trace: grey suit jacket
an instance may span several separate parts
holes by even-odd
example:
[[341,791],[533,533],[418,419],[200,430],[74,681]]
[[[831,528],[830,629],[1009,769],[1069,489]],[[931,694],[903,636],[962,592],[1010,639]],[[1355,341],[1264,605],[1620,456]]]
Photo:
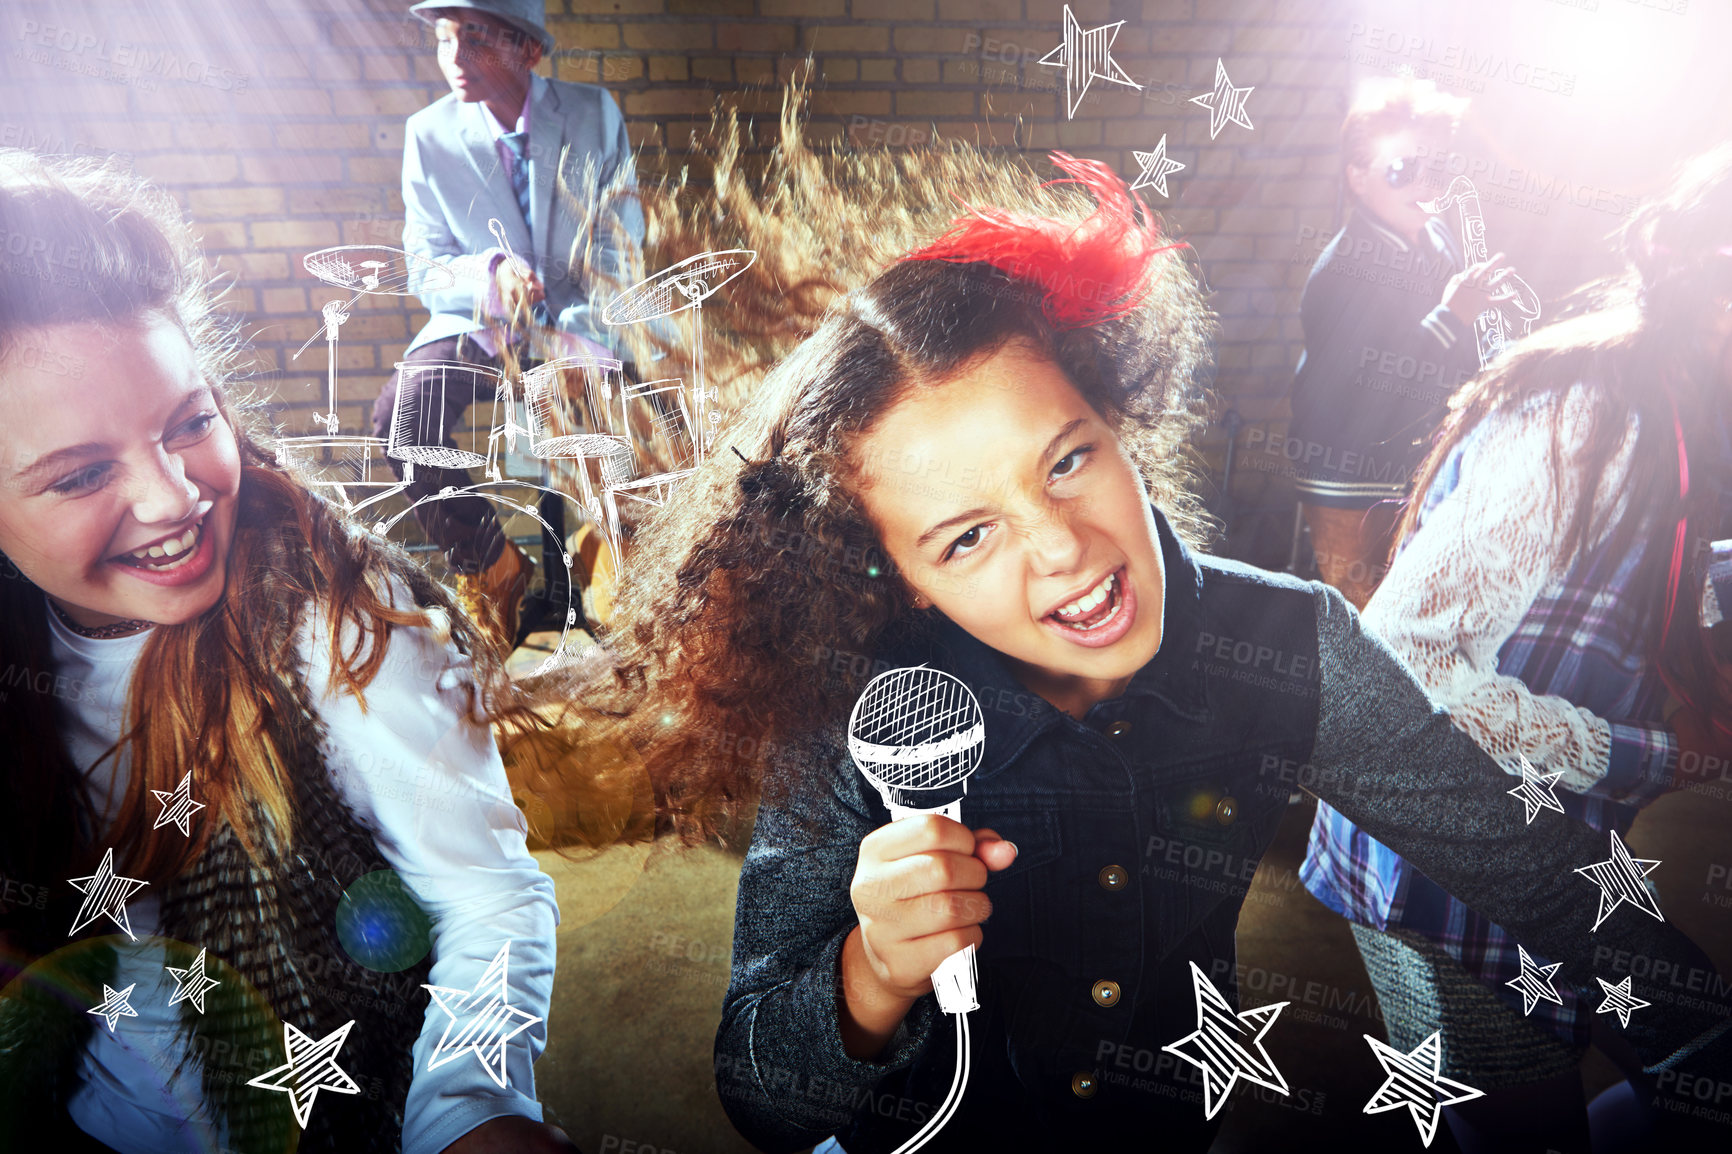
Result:
[[[404,247],[410,252],[449,266],[458,278],[453,288],[420,294],[432,315],[408,348],[475,330],[475,301],[487,299],[487,267],[498,244],[489,231],[489,219],[499,219],[514,252],[532,264],[546,288],[548,311],[559,328],[616,348],[599,316],[604,302],[625,285],[628,259],[643,237],[643,217],[635,196],[609,198],[612,203],[600,208],[598,193],[623,173],[626,188],[635,190],[635,170],[623,118],[613,97],[604,87],[531,77],[528,160],[531,186],[533,237],[527,229],[481,104],[460,102],[451,93],[408,118],[401,189],[406,213]],[[603,290],[585,270],[592,266],[607,273],[616,286]]]

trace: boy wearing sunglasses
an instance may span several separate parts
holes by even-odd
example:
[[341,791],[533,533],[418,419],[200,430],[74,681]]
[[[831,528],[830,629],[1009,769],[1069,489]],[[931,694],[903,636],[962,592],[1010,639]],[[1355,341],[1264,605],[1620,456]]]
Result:
[[1479,370],[1473,319],[1489,305],[1497,283],[1509,271],[1501,253],[1464,269],[1460,244],[1443,221],[1420,206],[1437,194],[1419,179],[1422,158],[1444,154],[1468,101],[1442,92],[1429,80],[1398,78],[1365,84],[1342,124],[1344,175],[1352,210],[1346,224],[1325,248],[1309,275],[1300,303],[1305,346],[1292,389],[1293,418],[1285,453],[1295,463],[1296,483],[1321,577],[1362,609],[1385,571],[1398,504],[1453,391]]

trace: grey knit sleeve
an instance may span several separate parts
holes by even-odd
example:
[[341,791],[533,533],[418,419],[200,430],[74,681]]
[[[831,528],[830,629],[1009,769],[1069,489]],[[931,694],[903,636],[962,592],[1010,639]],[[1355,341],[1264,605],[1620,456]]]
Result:
[[740,877],[731,976],[715,1046],[717,1089],[727,1113],[741,1134],[762,1150],[777,1151],[807,1148],[845,1126],[879,1081],[911,1064],[928,1043],[937,1013],[932,995],[919,999],[878,1061],[858,1061],[844,1051],[840,1034],[839,961],[842,944],[857,922],[849,891],[861,840],[888,816],[868,799],[858,773],[834,742],[816,742],[785,755],[797,762],[783,767],[808,776],[811,787],[795,786],[786,801],[761,807]]
[[[1543,810],[1528,824],[1523,803],[1507,794],[1513,780],[1433,703],[1400,659],[1377,637],[1361,627],[1358,616],[1335,589],[1319,585],[1316,593],[1321,697],[1311,785],[1321,798],[1472,908],[1504,927],[1533,952],[1565,963],[1559,979],[1592,987],[1596,975],[1616,982],[1625,972],[1695,974],[1700,982],[1690,988],[1726,991],[1704,952],[1674,927],[1627,905],[1616,909],[1594,930],[1601,889],[1576,869],[1609,859],[1609,837],[1554,811]],[[1686,1009],[1655,993],[1653,1006],[1633,1016],[1625,1034],[1649,1065],[1666,1065],[1694,1052],[1726,1029],[1732,998],[1725,993],[1692,998]]]

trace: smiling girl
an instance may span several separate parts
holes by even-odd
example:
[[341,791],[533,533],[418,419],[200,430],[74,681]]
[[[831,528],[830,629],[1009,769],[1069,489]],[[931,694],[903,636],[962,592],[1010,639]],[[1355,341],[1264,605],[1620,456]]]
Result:
[[[542,1045],[554,962],[552,886],[530,855],[485,718],[518,716],[496,663],[445,594],[399,553],[356,531],[275,464],[237,421],[226,392],[238,350],[217,328],[199,257],[172,201],[134,177],[0,150],[0,236],[12,239],[0,276],[0,643],[9,666],[1,697],[0,872],[48,888],[45,910],[0,907],[0,1146],[9,1149],[179,1151],[299,1149],[459,1151],[572,1149],[540,1116],[530,1066]],[[450,1017],[424,995],[421,983],[470,990],[509,941],[508,1003],[537,1021],[514,1035],[502,1084],[473,1059],[434,1062]],[[291,1030],[316,1043],[329,1069],[296,1052]]]
[[[1196,284],[1145,208],[1105,166],[1054,154],[1068,179],[1042,189],[964,147],[913,158],[865,189],[832,179],[785,138],[771,215],[738,209],[686,218],[737,221],[766,258],[788,335],[810,305],[818,323],[755,389],[687,490],[641,533],[616,621],[616,710],[634,727],[671,815],[699,833],[762,785],[764,795],[741,876],[732,973],[716,1044],[718,1090],[737,1128],[764,1150],[794,1150],[833,1135],[848,1152],[894,1149],[931,1116],[949,1089],[956,1056],[936,1011],[929,974],[959,947],[980,947],[973,1068],[960,1109],[927,1149],[1082,1149],[1099,1140],[1206,1149],[1228,1089],[1218,1063],[1205,1114],[1200,982],[1235,1004],[1234,931],[1255,864],[1268,846],[1297,779],[1535,943],[1586,972],[1599,945],[1707,962],[1670,927],[1641,917],[1613,918],[1590,940],[1596,891],[1570,871],[1606,857],[1604,842],[1552,813],[1527,826],[1496,765],[1448,721],[1335,590],[1200,555],[1180,444],[1195,425],[1192,386],[1210,327]],[[984,706],[984,749],[957,822],[934,814],[895,822],[845,753],[848,712],[871,670],[919,663],[960,677]],[[946,189],[999,196],[932,242],[847,284],[842,264],[799,260],[801,235],[812,254],[919,232]],[[1637,1045],[1658,1059],[1720,1026],[1719,1019],[1658,1009],[1630,1026]],[[740,316],[772,316],[741,289]],[[1276,1026],[1268,1052],[1295,1066]]]

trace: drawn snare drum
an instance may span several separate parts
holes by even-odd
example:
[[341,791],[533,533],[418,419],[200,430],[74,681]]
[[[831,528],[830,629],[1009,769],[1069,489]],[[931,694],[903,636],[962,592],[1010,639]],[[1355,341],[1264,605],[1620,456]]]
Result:
[[572,356],[549,361],[523,374],[522,383],[531,454],[542,459],[598,459],[605,462],[631,457],[620,360],[591,356]]
[[[501,392],[502,374],[494,368],[462,362],[432,361],[398,362],[400,376],[387,445],[388,456],[417,465],[450,469],[468,469],[485,464],[491,430],[509,419],[509,397]],[[482,411],[491,413],[490,420],[479,420]],[[476,408],[465,422],[464,415],[473,404]],[[480,410],[478,402],[486,402],[488,410]]]
[[283,466],[299,470],[308,483],[319,486],[370,488],[392,486],[399,483],[386,464],[384,457],[386,442],[382,439],[368,436],[339,435],[323,436],[283,437],[275,442],[277,460]]

